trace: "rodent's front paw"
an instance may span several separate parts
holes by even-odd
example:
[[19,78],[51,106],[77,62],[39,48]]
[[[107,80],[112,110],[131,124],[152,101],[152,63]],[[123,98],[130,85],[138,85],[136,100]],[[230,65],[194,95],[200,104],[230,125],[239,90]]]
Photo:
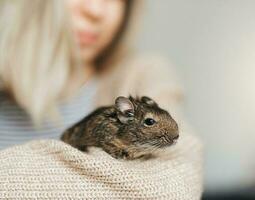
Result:
[[143,160],[147,160],[151,159],[156,158],[156,156],[152,154],[144,154],[146,155],[142,155],[142,156],[138,158],[141,158]]
[[149,154],[145,154],[145,152],[140,152],[142,151],[136,150],[131,148],[131,150],[128,146],[122,148],[118,148],[118,147],[112,145],[112,144],[109,144],[102,146],[103,150],[107,153],[111,155],[113,157],[117,159],[130,160],[138,159],[147,160],[153,157],[153,155]]
[[110,153],[108,152],[112,157],[113,157],[117,159],[119,159],[130,160],[131,158],[129,154],[125,149],[122,149],[117,151],[111,152]]
[[152,154],[147,154],[141,155],[130,152],[126,151],[128,150],[123,149],[121,150],[120,150],[113,155],[112,156],[117,159],[132,160],[139,159],[144,160],[148,160],[156,157]]

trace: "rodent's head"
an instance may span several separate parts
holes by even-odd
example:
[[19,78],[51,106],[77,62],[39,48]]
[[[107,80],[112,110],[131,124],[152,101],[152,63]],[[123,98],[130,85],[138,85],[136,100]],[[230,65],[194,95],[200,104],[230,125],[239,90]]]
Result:
[[144,96],[140,98],[135,99],[131,96],[128,98],[120,96],[115,101],[115,107],[117,111],[117,117],[122,124],[119,139],[123,140],[127,145],[131,143],[133,147],[147,148],[156,149],[169,146],[174,143],[175,143],[179,136],[178,126],[176,122],[166,110],[161,109],[155,101],[148,97]]

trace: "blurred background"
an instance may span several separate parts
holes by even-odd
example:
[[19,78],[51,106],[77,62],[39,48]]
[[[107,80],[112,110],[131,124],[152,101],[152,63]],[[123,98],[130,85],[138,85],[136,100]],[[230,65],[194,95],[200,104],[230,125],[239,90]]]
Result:
[[224,199],[228,197],[232,199],[240,199],[244,198],[255,199],[255,128],[254,124],[255,106],[255,0],[249,0],[156,0],[146,0],[145,5],[146,12],[136,48],[141,52],[151,50],[161,53],[171,60],[177,68],[180,77],[185,90],[185,112],[186,116],[196,131],[203,139],[205,143],[205,199]]

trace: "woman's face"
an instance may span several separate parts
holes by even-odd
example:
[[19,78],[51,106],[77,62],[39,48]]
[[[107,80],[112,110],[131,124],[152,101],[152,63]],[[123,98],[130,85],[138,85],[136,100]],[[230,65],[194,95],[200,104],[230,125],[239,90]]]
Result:
[[75,41],[79,44],[81,52],[82,58],[85,62],[93,62],[98,55],[109,45],[115,36],[118,31],[123,19],[125,8],[125,0],[67,0],[68,4],[68,8],[70,9],[73,23],[73,29],[75,36]]

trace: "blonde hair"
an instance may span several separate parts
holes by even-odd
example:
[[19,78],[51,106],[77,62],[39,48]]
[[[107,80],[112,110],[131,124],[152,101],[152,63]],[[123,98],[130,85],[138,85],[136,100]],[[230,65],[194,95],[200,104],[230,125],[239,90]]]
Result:
[[[64,95],[68,96],[71,92],[73,87],[79,84],[79,77],[86,74],[81,73],[82,67],[79,62],[76,52],[76,47],[72,39],[69,21],[70,18],[65,6],[65,1],[61,0],[2,0],[0,4],[0,91],[8,92],[17,103],[21,107],[30,115],[34,122],[40,122],[48,113],[59,113],[56,111],[58,99]],[[124,35],[130,20],[131,11],[135,10],[140,12],[140,6],[134,5],[134,0],[127,0],[126,10],[122,26],[112,43],[98,57],[96,61],[97,67],[101,69],[116,65],[126,52],[123,47],[123,43],[128,44],[130,40]],[[133,20],[136,17],[132,16]],[[129,48],[125,47],[126,51]]]
[[2,90],[8,92],[18,104],[21,107],[30,115],[34,122],[40,122],[46,113],[56,113],[56,103],[58,99],[67,89],[73,74],[80,74],[78,64],[75,57],[75,47],[71,36],[71,32],[65,5],[63,0],[11,0],[1,2],[0,17],[0,83]]

